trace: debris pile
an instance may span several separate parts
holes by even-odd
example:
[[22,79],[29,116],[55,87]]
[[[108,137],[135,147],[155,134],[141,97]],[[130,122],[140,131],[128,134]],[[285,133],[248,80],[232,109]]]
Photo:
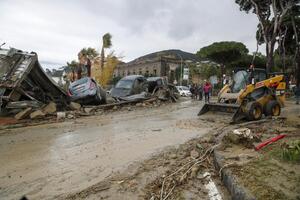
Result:
[[[56,103],[60,108],[66,106],[68,99],[66,92],[61,88],[50,78],[46,75],[38,61],[37,54],[33,52],[31,53],[24,52],[16,49],[10,48],[12,49],[0,49],[0,106],[1,110],[13,112],[17,112],[21,109],[32,107],[33,108],[38,108],[50,102]],[[26,110],[25,115],[30,111]]]
[[[188,182],[195,178],[199,179],[203,184],[207,185],[209,193],[218,195],[218,199],[222,199],[217,191],[216,187],[210,187],[213,185],[215,186],[211,178],[211,174],[215,174],[211,170],[213,167],[211,159],[211,155],[214,150],[218,145],[214,145],[210,143],[202,142],[191,146],[192,148],[189,154],[185,159],[181,160],[183,162],[178,163],[177,167],[168,170],[162,177],[155,180],[150,184],[148,186],[147,190],[149,191],[146,197],[148,199],[157,199],[162,200],[167,199],[171,199],[175,196],[176,197]],[[178,159],[176,155],[171,155],[171,157]]]
[[[71,119],[82,116],[88,116],[97,113],[102,110],[116,110],[126,105],[141,107],[145,107],[151,105],[158,107],[160,101],[176,102],[179,97],[176,93],[176,89],[173,85],[169,84],[161,77],[151,77],[151,80],[145,82],[149,89],[137,94],[121,97],[108,104],[106,102],[105,91],[101,89],[101,94],[104,100],[97,106],[92,106],[77,102],[72,102],[71,96],[44,72],[40,64],[36,53],[29,53],[19,50],[11,48],[12,49],[0,49],[0,114],[6,116],[14,116],[15,119],[20,121],[28,119],[32,120],[53,119],[61,120],[66,118]],[[80,86],[74,86],[75,90]],[[91,86],[98,85],[96,83]],[[85,79],[83,78],[77,81]]]
[[252,148],[254,147],[254,143],[259,142],[261,141],[260,136],[257,135],[251,132],[252,131],[248,128],[239,128],[241,129],[236,129],[230,132],[226,135],[224,136],[223,141],[226,143],[230,143],[238,145],[242,145],[248,148]]

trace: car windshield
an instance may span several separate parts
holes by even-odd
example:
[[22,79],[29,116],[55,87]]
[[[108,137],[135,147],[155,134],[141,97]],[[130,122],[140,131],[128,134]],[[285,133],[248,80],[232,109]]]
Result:
[[134,81],[132,80],[121,80],[116,84],[115,88],[130,89],[131,89]]
[[242,70],[243,71],[239,71],[234,75],[233,80],[234,80],[233,91],[235,93],[239,92],[240,90],[245,88],[247,84],[248,77],[248,73],[246,71]]

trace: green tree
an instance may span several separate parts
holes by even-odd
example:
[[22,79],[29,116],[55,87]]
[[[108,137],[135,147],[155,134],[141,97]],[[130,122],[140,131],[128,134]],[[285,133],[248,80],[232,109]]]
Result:
[[257,34],[257,39],[260,44],[265,42],[266,46],[266,54],[267,58],[266,67],[267,72],[269,73],[271,68],[274,66],[274,55],[275,45],[277,41],[277,38],[280,32],[280,27],[282,23],[284,18],[287,14],[300,0],[234,0],[240,6],[240,10],[244,11],[247,13],[251,12],[255,13],[258,18],[259,22]]
[[228,65],[228,68],[232,70],[233,69],[238,67],[241,68],[247,68],[252,64],[254,64],[255,67],[261,68],[265,68],[266,58],[265,56],[260,53],[255,53],[256,55],[254,60],[254,55],[248,54],[243,56],[237,60],[232,62]]
[[220,73],[217,66],[216,65],[208,64],[202,64],[200,68],[200,72],[205,79],[209,79],[212,76],[220,76]]
[[66,65],[64,69],[67,74],[68,74],[70,75],[66,78],[69,80],[74,80],[75,78],[75,73],[76,69],[79,65],[79,63],[75,60],[70,61],[72,62],[67,62],[67,67]]
[[296,5],[290,10],[289,11],[280,27],[279,44],[277,49],[276,52],[279,56],[278,57],[280,58],[281,62],[276,61],[281,64],[285,72],[285,67],[289,68],[290,66],[289,72],[291,72],[295,75],[297,83],[298,84],[300,84],[300,29],[300,5]]
[[97,57],[98,55],[99,57],[99,53],[95,50],[97,49],[90,47],[86,48],[81,49],[78,55],[80,56],[78,57],[85,56],[90,59],[93,59]]
[[228,41],[224,41],[222,42],[216,42],[208,46],[201,48],[197,53],[198,56],[202,59],[209,59],[217,63],[221,64],[221,73],[219,74],[224,74],[225,72],[225,67],[234,61],[235,61],[239,60],[242,56],[247,55],[248,51],[248,50],[244,44],[240,42]]
[[103,35],[102,40],[101,56],[101,62],[100,67],[101,65],[101,70],[103,70],[104,66],[105,53],[105,49],[108,48],[110,48],[112,45],[111,37],[112,39],[112,37],[110,33],[107,33]]

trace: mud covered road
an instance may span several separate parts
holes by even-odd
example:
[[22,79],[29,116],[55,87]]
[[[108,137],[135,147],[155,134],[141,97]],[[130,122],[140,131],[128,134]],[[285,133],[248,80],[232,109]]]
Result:
[[144,160],[162,151],[167,147],[181,144],[193,138],[201,136],[212,130],[212,126],[202,121],[200,125],[197,115],[202,103],[198,101],[192,101],[188,99],[178,103],[165,105],[155,108],[144,108],[124,109],[103,115],[82,118],[66,122],[46,125],[9,130],[0,132],[0,156],[1,160],[0,171],[0,199],[17,199],[24,195],[31,199],[53,199],[77,192],[97,183],[114,174],[124,170],[133,163]]

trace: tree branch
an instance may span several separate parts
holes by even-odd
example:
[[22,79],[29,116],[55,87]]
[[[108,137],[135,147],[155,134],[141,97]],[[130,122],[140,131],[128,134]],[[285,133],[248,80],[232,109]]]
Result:
[[261,16],[261,12],[258,5],[257,4],[254,0],[251,0],[251,3],[254,5],[256,14],[259,20],[259,23],[263,32],[263,35],[265,43],[267,44],[267,39],[266,34],[267,36],[266,28],[264,24],[264,21]]

